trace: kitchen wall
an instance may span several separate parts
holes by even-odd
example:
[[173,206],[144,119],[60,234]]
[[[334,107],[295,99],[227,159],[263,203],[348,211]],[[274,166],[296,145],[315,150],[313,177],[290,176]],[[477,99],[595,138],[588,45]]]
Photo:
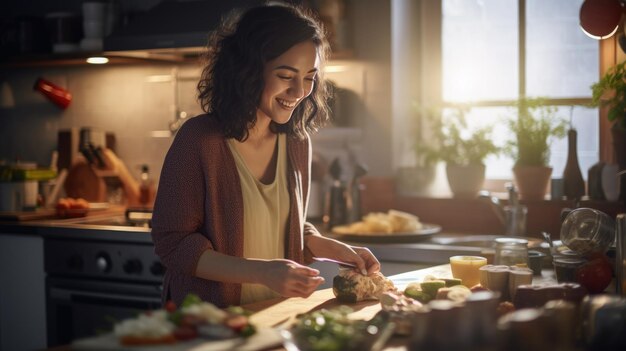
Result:
[[[153,131],[166,130],[175,117],[175,92],[171,80],[157,83],[178,68],[180,77],[197,77],[197,66],[193,64],[180,65],[144,63],[127,65],[8,68],[0,65],[0,83],[6,82],[13,93],[15,104],[11,107],[0,107],[0,160],[11,162],[15,160],[32,161],[44,166],[49,164],[52,151],[56,149],[57,131],[73,127],[96,127],[115,134],[117,141],[117,153],[137,177],[141,164],[148,164],[155,175],[159,174],[163,158],[171,142],[171,137],[159,138],[152,136]],[[360,107],[350,119],[357,120],[361,128],[353,139],[358,158],[369,166],[370,175],[391,175],[391,136],[390,31],[390,1],[363,0],[359,1],[347,1],[350,21],[348,30],[351,46],[351,56],[339,63],[348,67],[347,74],[333,76],[358,95]],[[31,88],[38,77],[43,77],[69,90],[73,96],[72,104],[65,110],[60,110]],[[199,111],[193,99],[195,86],[193,78],[179,81],[179,98],[192,115]],[[146,6],[150,1],[130,1],[134,7]],[[19,6],[12,2],[8,9],[19,14]],[[316,137],[321,150],[328,138]],[[335,150],[335,144],[329,143],[327,149]]]
[[[160,64],[142,65],[95,66],[78,66],[62,68],[47,67],[0,69],[0,76],[12,89],[15,103],[13,107],[0,109],[0,159],[10,162],[17,160],[35,162],[44,166],[49,165],[52,152],[57,148],[57,132],[74,127],[94,127],[114,134],[116,138],[116,151],[133,173],[137,175],[142,164],[148,164],[155,175],[159,174],[163,158],[171,142],[172,137],[152,137],[152,131],[167,131],[170,122],[175,119],[174,86],[171,76],[174,69],[178,69],[180,76],[197,76],[197,69],[192,65],[178,66]],[[38,77],[42,77],[68,90],[72,95],[72,102],[66,110],[60,110],[32,87]],[[182,100],[181,105],[193,115],[199,111],[194,101],[194,82],[179,81],[179,94]]]

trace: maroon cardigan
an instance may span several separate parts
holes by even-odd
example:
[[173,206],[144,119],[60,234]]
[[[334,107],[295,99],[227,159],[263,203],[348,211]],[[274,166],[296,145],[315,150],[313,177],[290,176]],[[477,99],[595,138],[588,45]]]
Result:
[[[157,193],[152,221],[152,236],[156,253],[166,268],[163,290],[163,301],[172,300],[179,305],[188,293],[195,293],[203,299],[220,307],[240,304],[241,284],[217,282],[194,276],[200,255],[207,249],[238,257],[243,257],[243,197],[237,168],[232,154],[216,120],[205,114],[188,120],[178,132],[165,158]],[[310,263],[310,252],[304,249],[303,235],[319,235],[316,229],[305,221],[306,207],[310,182],[311,148],[308,136],[303,140],[293,137],[287,137],[288,168],[288,189],[290,196],[290,209],[288,228],[285,238],[285,257],[299,263]]]

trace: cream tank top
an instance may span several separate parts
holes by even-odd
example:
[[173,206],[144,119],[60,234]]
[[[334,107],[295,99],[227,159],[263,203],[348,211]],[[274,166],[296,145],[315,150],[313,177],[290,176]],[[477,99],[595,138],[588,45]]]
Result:
[[[277,153],[276,172],[273,182],[266,184],[259,181],[249,170],[242,156],[237,151],[235,139],[228,139],[228,145],[234,157],[239,176],[242,189],[244,210],[244,258],[271,259],[284,258],[284,241],[289,213],[289,197],[286,174],[287,168],[286,135],[280,132],[277,139]],[[242,284],[240,304],[246,304],[280,296],[262,284]]]

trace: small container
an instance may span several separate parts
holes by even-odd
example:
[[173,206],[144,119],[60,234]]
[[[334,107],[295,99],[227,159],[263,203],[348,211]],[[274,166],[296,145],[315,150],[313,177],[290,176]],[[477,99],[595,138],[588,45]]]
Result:
[[532,270],[534,275],[541,275],[542,265],[543,267],[543,261],[546,256],[547,255],[539,251],[533,250],[529,250],[528,252],[529,266]]
[[553,264],[557,280],[559,283],[566,282],[576,282],[576,275],[578,270],[581,266],[587,262],[584,258],[575,256],[557,256],[553,258]]
[[524,265],[528,266],[528,240],[517,238],[495,238],[496,245],[494,263],[497,265],[505,265],[509,266],[520,265]]

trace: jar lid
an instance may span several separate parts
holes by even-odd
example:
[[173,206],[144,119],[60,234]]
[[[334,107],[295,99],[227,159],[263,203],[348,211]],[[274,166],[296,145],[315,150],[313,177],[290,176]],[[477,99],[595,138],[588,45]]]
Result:
[[500,238],[496,238],[495,241],[498,244],[513,244],[511,245],[518,244],[522,244],[526,245],[528,244],[528,240],[519,238],[512,238],[502,237]]
[[577,267],[581,265],[586,262],[586,260],[582,258],[570,257],[554,257],[553,262],[554,266],[569,267]]

